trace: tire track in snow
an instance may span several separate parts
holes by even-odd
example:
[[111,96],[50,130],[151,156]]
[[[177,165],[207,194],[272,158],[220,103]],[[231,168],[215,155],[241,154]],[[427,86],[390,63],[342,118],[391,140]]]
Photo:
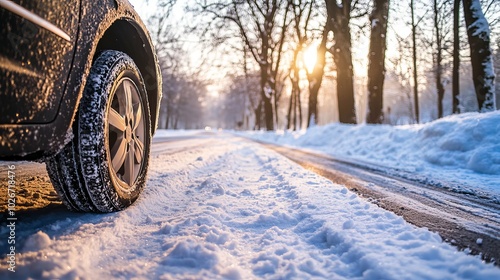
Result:
[[479,255],[485,260],[499,265],[500,251],[496,248],[500,248],[500,208],[498,204],[485,201],[478,198],[452,192],[445,189],[411,181],[406,177],[401,178],[396,174],[383,172],[365,166],[339,161],[324,155],[319,155],[291,148],[287,148],[270,144],[262,144],[265,146],[276,151],[306,168],[333,181],[346,185],[348,188],[382,207],[403,217],[409,222],[418,226],[427,228],[440,234],[446,241],[462,250],[470,251],[472,254]]
[[[221,136],[207,146],[200,146],[173,154],[160,154],[152,159],[147,186],[144,193],[133,206],[119,213],[71,217],[66,224],[54,222],[41,228],[42,234],[34,234],[49,242],[44,246],[32,245],[25,254],[19,268],[23,276],[35,278],[71,278],[106,279],[110,278],[219,279],[298,279],[315,278],[336,279],[340,278],[393,279],[418,277],[428,279],[499,276],[500,272],[491,266],[483,265],[479,259],[457,252],[450,246],[441,242],[439,236],[424,229],[415,228],[396,215],[364,201],[345,188],[302,168],[274,152],[252,143]],[[60,234],[53,234],[58,225]],[[0,268],[0,279],[5,273]],[[54,231],[47,230],[54,225]]]

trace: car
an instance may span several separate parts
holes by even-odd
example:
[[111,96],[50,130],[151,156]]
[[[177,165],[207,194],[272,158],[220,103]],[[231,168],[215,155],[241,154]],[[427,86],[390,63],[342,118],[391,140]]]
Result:
[[110,212],[122,210],[134,203],[145,186],[150,154],[151,140],[157,126],[161,96],[161,76],[157,58],[152,41],[145,26],[131,4],[125,0],[106,0],[102,1],[76,0],[61,1],[57,0],[17,1],[0,0],[0,115],[0,160],[32,160],[45,162],[51,182],[65,205],[71,210],[87,212]]

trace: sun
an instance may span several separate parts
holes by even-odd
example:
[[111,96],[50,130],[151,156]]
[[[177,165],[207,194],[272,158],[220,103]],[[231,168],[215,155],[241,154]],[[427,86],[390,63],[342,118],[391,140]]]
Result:
[[304,64],[307,69],[309,73],[312,72],[315,66],[317,59],[317,46],[315,45],[309,45],[303,52],[303,60]]

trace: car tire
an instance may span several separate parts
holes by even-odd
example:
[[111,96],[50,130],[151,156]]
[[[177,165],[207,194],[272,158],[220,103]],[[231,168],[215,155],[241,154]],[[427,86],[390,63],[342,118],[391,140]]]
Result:
[[60,152],[46,162],[48,173],[54,187],[66,206],[71,210],[89,212],[111,212],[121,210],[131,205],[138,197],[145,185],[151,144],[151,119],[144,82],[138,68],[129,56],[119,51],[107,50],[100,54],[91,68],[73,127],[74,138]]

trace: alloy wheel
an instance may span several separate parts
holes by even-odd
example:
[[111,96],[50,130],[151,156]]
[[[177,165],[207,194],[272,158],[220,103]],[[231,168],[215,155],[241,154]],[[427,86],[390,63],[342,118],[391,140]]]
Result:
[[112,100],[108,112],[108,160],[112,180],[122,189],[126,191],[133,187],[139,175],[144,163],[145,155],[144,140],[146,135],[145,121],[140,94],[134,82],[130,78],[124,77],[118,83],[115,91],[112,95]]

